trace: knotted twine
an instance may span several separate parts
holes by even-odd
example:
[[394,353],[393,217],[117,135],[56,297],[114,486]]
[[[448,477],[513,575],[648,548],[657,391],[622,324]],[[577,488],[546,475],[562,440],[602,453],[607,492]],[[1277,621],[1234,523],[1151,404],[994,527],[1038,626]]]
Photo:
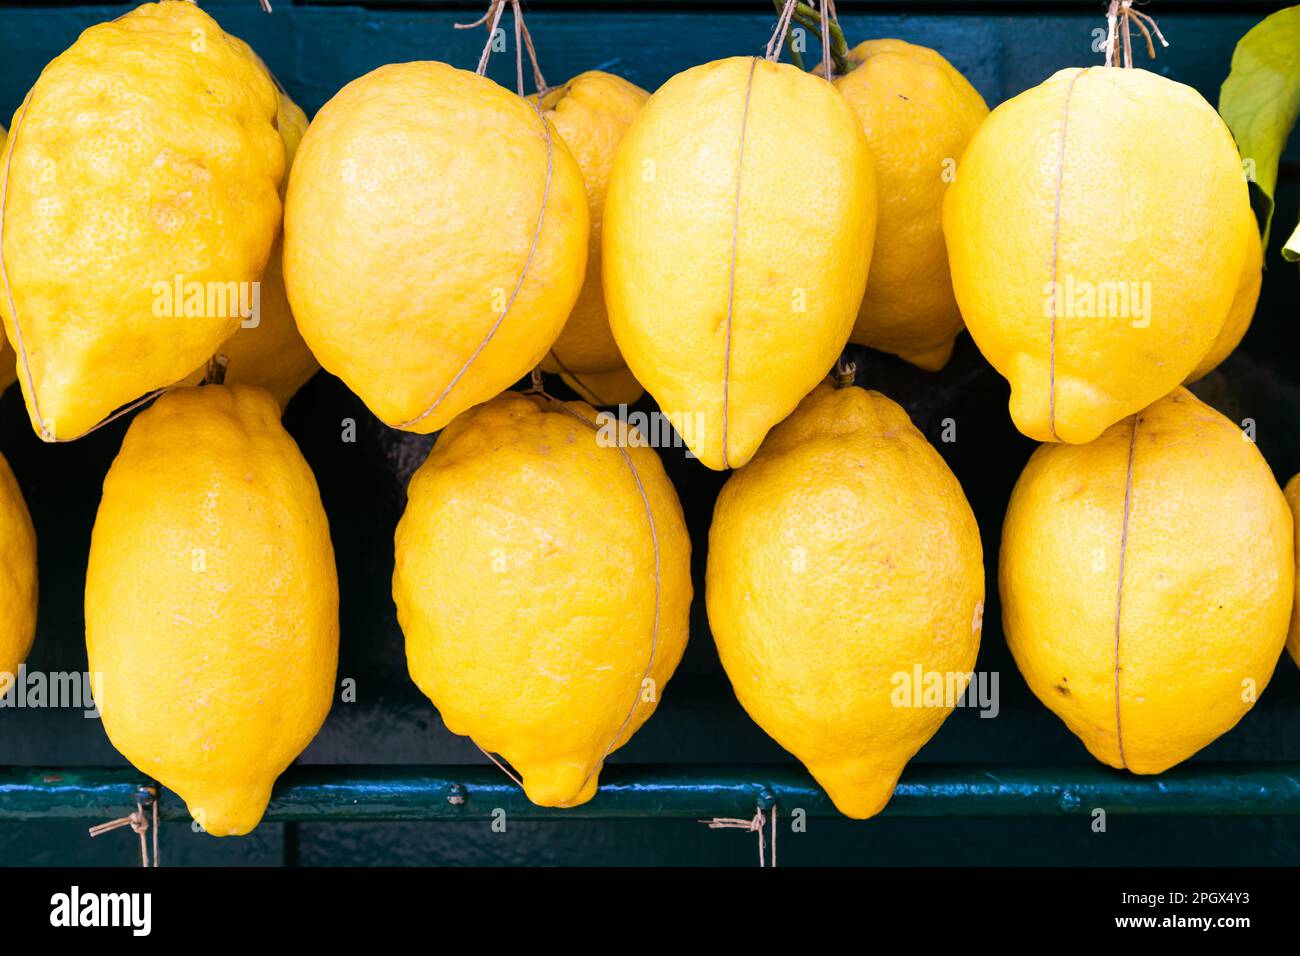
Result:
[[[757,834],[759,867],[767,867],[766,842],[764,832],[766,818],[761,804],[756,806],[756,815],[751,819],[737,818],[715,818],[698,821],[713,829],[742,829]],[[771,867],[775,868],[777,864],[777,807],[774,803],[771,808]]]
[[155,793],[148,799],[152,809],[152,862],[150,862],[149,845],[147,838],[150,828],[150,821],[146,815],[141,801],[137,801],[135,811],[127,816],[93,826],[88,829],[89,835],[93,838],[128,825],[139,836],[142,867],[158,867],[158,801]]

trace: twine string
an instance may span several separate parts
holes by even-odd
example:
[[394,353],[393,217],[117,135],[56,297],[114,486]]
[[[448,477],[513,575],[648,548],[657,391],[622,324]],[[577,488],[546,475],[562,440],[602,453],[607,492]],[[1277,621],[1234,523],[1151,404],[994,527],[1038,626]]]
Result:
[[520,96],[524,97],[522,55],[527,52],[533,75],[534,82],[539,95],[544,94],[549,88],[541,71],[533,38],[525,20],[519,0],[490,0],[487,11],[479,19],[470,23],[453,23],[453,29],[472,29],[488,24],[488,36],[480,56],[476,70],[477,75],[485,75],[493,50],[493,43],[507,4],[511,7],[515,35],[517,91]]
[[516,1],[514,10],[515,20],[518,30],[522,35],[524,46],[528,54],[533,74],[534,83],[539,99],[550,89],[541,71],[534,42],[531,33],[523,16],[521,7]]
[[830,33],[828,21],[828,10],[830,0],[821,0],[819,5],[821,30],[822,60],[824,70],[827,80],[831,80],[834,75],[834,64],[831,58],[831,50]]
[[[817,35],[822,51],[821,75],[830,81],[835,78],[838,66],[846,71],[852,68],[834,0],[796,0],[792,8],[787,4],[783,6],[783,0],[773,0],[780,15],[774,40],[785,36],[785,32],[796,22],[809,31]],[[802,70],[802,63],[797,51],[787,43],[790,48],[792,62]],[[774,56],[779,59],[779,41]],[[769,42],[768,53],[773,53],[772,44]]]
[[765,58],[769,61],[776,61],[780,55],[780,51],[783,46],[793,18],[798,0],[785,0],[774,30],[765,49]]
[[[755,833],[757,837],[759,868],[768,867],[767,841],[765,837],[765,830],[768,820],[761,805],[757,805],[754,818],[724,818],[718,817],[698,821],[712,829],[739,829]],[[774,803],[771,808],[770,827],[770,835],[771,847],[770,864],[774,869],[777,865],[777,807]]]
[[520,9],[516,1],[513,7],[513,23],[515,39],[515,57],[517,93],[521,99],[525,97],[523,78],[523,46]]
[[522,789],[524,789],[523,781],[502,761],[491,752],[477,743],[477,741],[473,741],[476,747],[494,764],[515,784]]
[[[155,795],[148,801],[152,808],[152,828],[149,819],[146,815],[141,801],[137,801],[136,810],[129,815],[90,827],[88,831],[91,839],[128,825],[139,838],[141,858],[141,867],[158,867],[158,802]],[[150,859],[150,848],[149,835],[152,830],[152,863]]]
[[491,0],[487,10],[482,17],[470,23],[453,23],[453,29],[473,29],[485,24],[488,25],[488,36],[476,68],[476,73],[481,76],[485,75],[488,63],[491,56],[494,38],[504,11],[506,0]]

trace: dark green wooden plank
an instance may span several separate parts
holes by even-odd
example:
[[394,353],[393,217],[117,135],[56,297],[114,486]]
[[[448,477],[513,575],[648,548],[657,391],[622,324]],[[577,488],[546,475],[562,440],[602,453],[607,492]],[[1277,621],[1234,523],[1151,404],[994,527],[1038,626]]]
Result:
[[[499,817],[546,820],[751,817],[757,808],[813,817],[841,817],[820,788],[801,769],[784,766],[623,766],[606,768],[597,797],[580,806],[566,809],[542,808],[530,803],[519,788],[494,767],[295,767],[281,777],[264,819],[268,822],[313,821],[485,821]],[[1040,767],[918,766],[908,768],[884,814],[890,817],[968,817],[1090,815],[1097,809],[1116,815],[1300,816],[1300,764],[1210,764],[1176,769],[1157,777],[1142,777],[1093,765],[1048,770]],[[101,820],[120,810],[124,815],[153,791],[133,770],[87,769],[77,771],[0,769],[0,820],[71,819]],[[184,804],[168,793],[158,808],[162,821],[188,821]]]

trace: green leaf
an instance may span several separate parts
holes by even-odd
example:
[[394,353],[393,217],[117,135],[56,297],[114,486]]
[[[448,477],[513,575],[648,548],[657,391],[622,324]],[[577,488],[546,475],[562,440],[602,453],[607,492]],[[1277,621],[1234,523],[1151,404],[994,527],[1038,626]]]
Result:
[[1300,260],[1300,224],[1287,241],[1282,250],[1282,255],[1286,260],[1295,262]]
[[1300,5],[1271,14],[1249,31],[1238,43],[1232,58],[1230,73],[1221,88],[1219,110],[1236,139],[1243,159],[1254,164],[1253,181],[1263,195],[1265,202],[1263,239],[1266,247],[1274,208],[1274,197],[1279,163],[1286,141],[1300,114]]

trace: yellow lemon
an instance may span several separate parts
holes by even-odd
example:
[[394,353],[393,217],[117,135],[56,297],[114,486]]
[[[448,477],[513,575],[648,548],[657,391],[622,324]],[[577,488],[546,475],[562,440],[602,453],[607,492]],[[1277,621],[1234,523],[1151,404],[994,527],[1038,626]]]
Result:
[[1182,761],[1234,726],[1268,684],[1285,642],[1294,591],[1295,560],[1291,517],[1282,493],[1261,454],[1237,426],[1180,387],[1145,410],[1108,428],[1098,439],[1083,445],[1045,444],[1034,453],[1013,491],[1003,528],[1000,575],[1004,628],[1012,653],[1030,688],[1081,740],[1098,761],[1141,774],[1159,773]]
[[[753,460],[729,479],[718,498],[710,531],[706,594],[709,621],[723,665],[741,704],[758,725],[801,760],[845,815],[870,818],[885,806],[906,763],[936,731],[965,689],[976,659],[982,622],[984,578],[978,526],[957,480],[899,406],[876,392],[820,385],[768,437]],[[912,683],[919,674],[926,685],[943,685],[947,693],[922,700]]]
[[[300,388],[319,370],[320,366],[298,331],[285,289],[282,266],[282,244],[278,238],[263,276],[260,288],[260,314],[256,325],[239,329],[217,352],[228,360],[224,383],[259,386],[269,391],[283,408]],[[286,165],[291,168],[299,145],[308,125],[306,115],[287,95],[281,93],[277,126],[285,145]],[[286,176],[282,197],[287,186]]]
[[[1297,592],[1293,610],[1287,647],[1296,664],[1300,666],[1300,573],[1297,573]],[[1295,525],[1300,528],[1300,475],[1292,477],[1283,491],[1291,509]],[[1296,563],[1300,566],[1300,532],[1296,533]]]
[[263,817],[275,779],[311,741],[330,709],[338,651],[338,587],[327,521],[312,472],[280,421],[280,407],[266,390],[243,386],[207,386],[170,391],[135,419],[107,476],[92,536],[85,599],[87,652],[105,730],[116,749],[141,770],[177,792],[206,831],[217,836],[249,833]]
[[1258,301],[1262,286],[1263,274],[1263,248],[1258,228],[1250,228],[1247,255],[1227,319],[1209,352],[1187,378],[1185,383],[1191,383],[1205,376],[1229,356],[1240,343],[1250,326]]
[[[282,252],[281,241],[277,238],[258,289],[257,314],[242,322],[240,328],[217,351],[227,361],[223,383],[258,386],[270,391],[283,409],[296,393],[321,367],[299,334],[285,291],[281,261]],[[284,143],[287,167],[291,165],[308,123],[305,113],[282,91],[276,126]],[[205,376],[208,367],[206,362],[186,383],[198,384]],[[287,187],[287,176],[282,191]]]
[[429,458],[410,480],[408,505],[397,529],[393,592],[412,678],[437,707],[448,729],[503,757],[518,771],[529,799],[542,806],[574,806],[592,798],[605,757],[628,740],[653,711],[687,643],[691,595],[690,544],[677,496],[656,454],[647,447],[623,447],[588,405],[509,393],[458,416],[441,434]]
[[[635,403],[644,393],[644,388],[626,366],[606,371],[577,373],[572,370],[560,373],[560,379],[586,402],[599,407]],[[556,364],[555,353],[553,349],[542,363],[543,369],[552,369]]]
[[6,459],[0,454],[0,698],[8,691],[11,680],[26,657],[34,638],[37,608],[37,576],[35,531],[20,490]]
[[834,81],[861,121],[873,156],[879,200],[879,216],[866,291],[850,341],[893,353],[926,370],[940,369],[952,354],[953,342],[964,326],[952,288],[942,228],[942,201],[964,147],[989,110],[982,98],[960,72],[935,50],[896,39],[867,40],[849,52],[855,68]]
[[285,216],[284,272],[289,298],[303,338],[324,367],[344,381],[389,426],[422,433],[439,430],[464,409],[493,397],[536,367],[558,336],[583,284],[590,216],[582,173],[557,131],[527,102],[484,77],[435,61],[384,66],[348,84],[321,109],[308,128],[292,169]]
[[141,6],[116,20],[92,26],[66,51],[47,65],[15,115],[0,171],[2,276],[7,295],[0,295],[5,330],[20,356],[20,380],[33,426],[45,441],[76,438],[134,399],[178,382],[208,359],[241,322],[229,296],[261,278],[277,231],[282,208],[277,193],[284,171],[284,149],[276,130],[277,94],[269,77],[214,20],[191,3],[170,1]]
[[643,107],[618,148],[606,195],[603,242],[604,286],[612,331],[627,363],[705,466],[720,469],[744,466],[767,433],[825,376],[848,340],[866,283],[876,220],[876,187],[870,152],[856,115],[829,83],[790,66],[752,57],[734,57],[692,68],[671,78]]
[[586,187],[591,225],[585,281],[560,336],[541,364],[544,371],[561,374],[563,380],[586,400],[597,406],[634,402],[643,393],[640,385],[627,369],[609,328],[601,280],[601,223],[608,177],[619,141],[649,96],[645,90],[613,74],[588,70],[541,97],[541,107],[571,151],[582,172]]
[[1214,109],[1194,89],[1140,69],[1094,67],[1064,70],[995,109],[972,137],[944,203],[944,226],[954,288],[967,328],[986,358],[1011,384],[1010,413],[1019,431],[1039,441],[1090,442],[1112,425],[1169,393],[1199,365],[1223,329],[1242,272],[1253,222],[1240,157],[1228,129]]
[[[17,380],[16,367],[16,356],[9,344],[7,338],[3,333],[4,329],[0,328],[0,392],[4,391]],[[5,128],[0,125],[0,156],[4,156],[4,149],[7,136]]]

